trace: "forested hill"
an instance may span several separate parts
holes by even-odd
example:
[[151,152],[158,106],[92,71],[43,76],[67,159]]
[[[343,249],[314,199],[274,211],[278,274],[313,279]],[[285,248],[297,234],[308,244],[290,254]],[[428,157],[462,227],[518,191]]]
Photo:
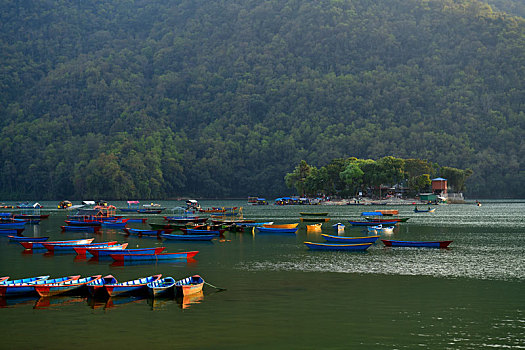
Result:
[[467,195],[482,197],[525,197],[523,168],[525,109],[525,20],[493,11],[487,4],[469,0],[255,0],[102,0],[76,1],[7,0],[0,2],[0,154],[0,199],[31,198],[43,199],[90,198],[121,199],[170,198],[186,195],[209,197],[285,194],[284,176],[302,160],[319,167],[338,157],[379,158],[385,156],[425,159],[446,166],[474,170],[467,183]]

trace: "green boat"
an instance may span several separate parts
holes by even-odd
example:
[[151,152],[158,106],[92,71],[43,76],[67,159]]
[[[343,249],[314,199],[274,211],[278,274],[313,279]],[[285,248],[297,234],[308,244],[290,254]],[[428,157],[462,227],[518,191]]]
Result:
[[328,214],[328,212],[300,212],[300,215],[303,216],[327,216]]
[[300,218],[301,222],[327,222],[331,219],[327,218],[317,218],[311,217],[313,218],[308,217],[306,218]]

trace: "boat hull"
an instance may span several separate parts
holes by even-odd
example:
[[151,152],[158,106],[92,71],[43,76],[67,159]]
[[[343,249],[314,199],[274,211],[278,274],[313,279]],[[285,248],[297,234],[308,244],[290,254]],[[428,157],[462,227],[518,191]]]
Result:
[[373,243],[350,244],[336,243],[321,243],[307,242],[303,242],[307,247],[312,250],[330,250],[359,251],[363,251],[369,248]]
[[141,294],[147,293],[147,284],[156,281],[161,278],[161,274],[151,276],[121,283],[111,284],[105,284],[104,287],[107,295],[112,297],[118,295]]
[[435,248],[446,248],[454,241],[406,241],[386,240],[382,240],[385,246],[394,247],[414,247]]
[[175,285],[177,296],[185,296],[194,294],[202,292],[203,285],[205,283],[201,276],[196,275],[177,281]]
[[206,235],[196,234],[181,235],[173,234],[161,234],[160,236],[163,238],[170,240],[187,241],[210,241],[218,236],[219,235],[213,234]]
[[255,227],[257,228],[255,229],[261,233],[283,233],[294,234],[296,233],[298,229],[296,228],[276,228],[260,227]]
[[[349,221],[352,226],[373,226],[377,225],[377,222],[365,221]],[[386,222],[381,222],[381,224],[386,225],[396,225],[397,223],[397,221],[388,221]]]
[[199,251],[193,251],[191,252],[169,253],[160,253],[154,254],[156,253],[142,254],[110,254],[110,257],[119,262],[138,261],[148,261],[171,260],[185,259],[187,260],[193,258]]
[[331,242],[343,243],[350,244],[371,243],[375,243],[380,236],[378,235],[363,237],[354,237],[334,236],[325,234],[321,234],[321,235],[326,241]]
[[101,278],[101,274],[89,277],[83,278],[76,280],[72,280],[61,283],[47,284],[36,286],[35,287],[36,292],[42,297],[48,297],[56,295],[64,294],[73,295],[83,295],[87,294],[87,284]]

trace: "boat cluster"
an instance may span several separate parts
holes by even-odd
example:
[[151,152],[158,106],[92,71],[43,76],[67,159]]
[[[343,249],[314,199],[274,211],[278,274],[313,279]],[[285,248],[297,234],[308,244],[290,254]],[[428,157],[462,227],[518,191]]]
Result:
[[169,297],[184,296],[201,292],[205,282],[202,277],[196,275],[177,280],[172,277],[165,277],[163,278],[161,274],[157,274],[123,282],[119,282],[114,276],[110,275],[105,276],[97,275],[82,278],[78,275],[49,279],[49,276],[42,276],[10,280],[9,277],[0,277],[0,297],[5,298],[38,295],[41,297],[49,297],[59,295],[89,296],[95,298],[105,298],[117,296],[125,296],[134,295],[141,296],[148,295],[152,297],[158,297],[162,296]]

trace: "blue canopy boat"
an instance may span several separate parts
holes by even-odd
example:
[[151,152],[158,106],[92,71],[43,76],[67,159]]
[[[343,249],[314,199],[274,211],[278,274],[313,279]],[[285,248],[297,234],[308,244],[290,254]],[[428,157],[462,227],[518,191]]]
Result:
[[397,247],[417,247],[438,248],[446,248],[454,241],[408,241],[388,240],[382,240],[382,242],[386,245],[384,246]]
[[350,244],[348,244],[334,243],[336,244],[326,243],[303,242],[307,247],[312,250],[332,250],[359,251],[363,251],[369,248],[373,243]]
[[147,284],[149,295],[153,297],[164,296],[174,296],[175,292],[175,284],[176,282],[173,277],[165,277],[153,282]]
[[380,236],[380,235],[369,236],[363,237],[354,237],[334,236],[325,234],[321,234],[321,235],[326,241],[331,242],[335,242],[349,244],[370,243],[375,243]]

